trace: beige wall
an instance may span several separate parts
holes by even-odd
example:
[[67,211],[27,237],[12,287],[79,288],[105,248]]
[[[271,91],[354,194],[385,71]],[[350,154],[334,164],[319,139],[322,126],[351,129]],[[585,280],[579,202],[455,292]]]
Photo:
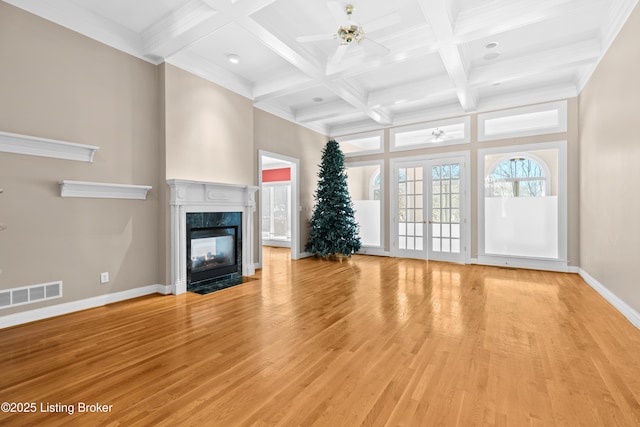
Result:
[[165,93],[165,120],[166,173],[167,179],[186,179],[234,184],[253,185],[257,162],[253,144],[253,108],[252,101],[228,90],[169,64],[164,64]]
[[640,266],[638,262],[640,235],[640,223],[635,219],[640,209],[640,168],[638,164],[640,157],[640,121],[638,117],[638,101],[640,97],[640,52],[636,43],[640,35],[640,8],[636,8],[601,62],[580,96],[580,145],[581,193],[580,214],[581,218],[580,237],[581,254],[580,265],[589,274],[637,311],[640,311]]
[[[0,197],[0,219],[9,226],[0,236],[0,290],[58,280],[63,280],[64,298],[2,310],[0,316],[158,283],[158,238],[159,178],[157,72],[156,67],[4,3],[0,1],[0,57],[2,61],[0,84],[0,130],[10,132],[100,146],[93,163],[70,161],[0,152],[0,185],[5,191]],[[114,183],[153,185],[147,200],[61,198],[58,182],[62,179]],[[99,284],[100,272],[110,272],[111,283]]]
[[384,211],[385,224],[384,237],[385,245],[384,250],[390,251],[390,231],[389,227],[390,209],[389,191],[390,179],[390,159],[414,156],[426,156],[443,153],[469,151],[471,160],[470,171],[471,181],[469,189],[471,193],[471,258],[478,257],[477,196],[477,154],[479,149],[540,143],[558,141],[567,141],[568,209],[568,262],[570,266],[579,266],[580,252],[579,223],[579,171],[578,148],[578,105],[576,98],[568,99],[568,131],[563,133],[480,142],[477,138],[477,114],[471,114],[471,143],[467,144],[444,146],[432,148],[394,152],[389,151],[389,129],[385,129],[385,154],[351,157],[347,159],[347,167],[350,162],[381,159],[384,161],[385,175],[383,182],[385,187],[384,196]]
[[[309,235],[308,223],[311,217],[314,201],[314,195],[317,183],[318,166],[321,160],[321,152],[327,140],[325,136],[258,109],[254,109],[254,130],[255,152],[262,150],[299,159],[300,163],[299,173],[300,177],[300,202],[302,210],[300,214],[300,236],[299,248],[302,253]],[[257,183],[257,167],[255,178]],[[256,226],[256,237],[258,231]]]

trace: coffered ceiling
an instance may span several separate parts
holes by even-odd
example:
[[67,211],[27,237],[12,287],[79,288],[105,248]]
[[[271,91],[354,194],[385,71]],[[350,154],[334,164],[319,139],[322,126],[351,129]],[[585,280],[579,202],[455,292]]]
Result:
[[[116,48],[155,64],[165,61],[252,99],[256,107],[326,134],[334,136],[496,109],[576,96],[639,0],[355,0],[351,1],[289,0],[3,0],[9,3]],[[342,26],[348,26],[349,19],[343,10],[348,4],[355,6],[350,23],[364,31],[363,40],[341,48],[338,56],[333,57],[342,40],[331,37]],[[314,41],[302,41],[299,37],[325,35]],[[229,55],[240,57],[237,65],[229,61]]]

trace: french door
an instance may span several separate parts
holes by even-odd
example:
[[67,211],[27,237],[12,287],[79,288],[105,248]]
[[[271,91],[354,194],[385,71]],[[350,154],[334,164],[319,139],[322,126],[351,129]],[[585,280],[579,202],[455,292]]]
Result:
[[393,167],[392,192],[393,207],[392,218],[392,255],[401,257],[447,261],[464,263],[467,258],[468,238],[467,202],[467,179],[466,163],[464,156],[424,160],[404,160],[395,162]]

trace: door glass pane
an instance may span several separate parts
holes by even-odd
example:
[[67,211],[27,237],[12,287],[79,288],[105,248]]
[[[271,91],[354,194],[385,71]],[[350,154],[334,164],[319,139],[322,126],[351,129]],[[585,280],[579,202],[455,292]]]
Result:
[[[441,254],[460,253],[460,237],[461,229],[460,220],[461,198],[460,191],[461,163],[451,163],[433,165],[431,169],[431,204],[430,219],[432,223],[430,228],[431,234],[431,250]],[[451,259],[446,257],[440,259]]]
[[423,246],[423,238],[419,237],[416,237],[415,242],[415,249],[420,251],[424,249]]
[[423,233],[422,225],[423,217],[422,202],[423,200],[421,191],[423,187],[422,177],[423,171],[421,167],[406,167],[398,169],[399,174],[405,174],[404,177],[398,175],[398,180],[403,180],[403,182],[399,182],[399,190],[397,198],[398,214],[399,234],[407,238],[398,240],[398,248],[409,251],[416,250],[423,250],[421,238],[419,245],[416,237],[422,237]]
[[410,250],[414,250],[415,248],[414,242],[414,238],[412,237],[407,237],[407,249]]
[[407,235],[415,236],[415,224],[413,223],[407,223],[406,230],[407,228]]
[[460,164],[452,164],[451,167],[451,178],[454,179],[459,179],[460,175]]
[[460,223],[460,210],[458,209],[452,209],[451,212],[451,222],[454,223]]
[[399,240],[398,238],[399,244],[399,248],[402,249],[406,249],[406,236],[399,236]]

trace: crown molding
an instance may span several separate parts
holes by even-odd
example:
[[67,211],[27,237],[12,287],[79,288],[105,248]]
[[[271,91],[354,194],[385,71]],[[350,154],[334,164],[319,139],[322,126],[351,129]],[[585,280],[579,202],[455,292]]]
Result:
[[0,151],[12,153],[70,160],[92,162],[95,152],[100,148],[96,146],[80,144],[70,142],[5,132],[0,132]]

